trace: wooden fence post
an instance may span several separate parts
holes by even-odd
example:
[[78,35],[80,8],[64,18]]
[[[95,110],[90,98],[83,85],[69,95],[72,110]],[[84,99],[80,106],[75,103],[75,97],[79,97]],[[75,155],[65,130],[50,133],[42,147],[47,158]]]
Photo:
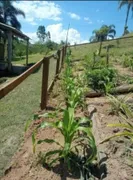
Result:
[[94,51],[93,53],[93,68],[94,68],[96,61],[96,55]]
[[66,57],[67,49],[67,44],[65,47],[65,55]]
[[109,64],[109,46],[105,47],[107,48],[107,51],[106,54],[107,52],[106,57],[106,63],[108,68]]
[[58,74],[60,69],[59,70],[60,66],[59,68],[60,64],[60,57],[61,51],[59,49],[57,52],[58,59],[57,57],[56,71],[56,76]]
[[62,57],[61,68],[63,66],[64,60],[64,45],[61,51],[62,51]]
[[50,63],[49,58],[44,58],[43,63],[42,78],[42,85],[41,100],[41,110],[45,109],[47,105],[48,91],[48,84],[49,70],[49,61]]

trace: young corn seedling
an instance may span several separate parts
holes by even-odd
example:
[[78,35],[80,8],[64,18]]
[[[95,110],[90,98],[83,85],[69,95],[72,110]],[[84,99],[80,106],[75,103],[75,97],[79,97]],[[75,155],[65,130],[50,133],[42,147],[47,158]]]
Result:
[[109,123],[108,127],[115,127],[116,128],[117,127],[125,129],[121,132],[120,133],[116,133],[116,134],[111,136],[107,138],[100,143],[102,143],[106,142],[113,138],[117,137],[126,136],[130,138],[133,143],[133,124],[127,120],[125,120],[125,123],[110,124]]
[[[80,143],[81,145],[82,143],[81,148],[83,148],[83,142],[86,138],[87,142],[87,146],[89,147],[91,153],[86,160],[86,164],[88,164],[90,163],[96,158],[97,150],[95,143],[95,140],[91,130],[91,122],[89,127],[83,127],[82,124],[88,121],[90,122],[90,120],[85,118],[81,119],[78,121],[77,122],[74,118],[74,110],[73,108],[69,108],[64,111],[63,121],[60,120],[55,122],[44,122],[39,125],[36,130],[37,132],[37,129],[42,128],[50,127],[55,128],[61,133],[64,138],[64,144],[60,144],[60,143],[53,139],[44,139],[36,140],[35,133],[36,135],[35,130],[32,136],[33,141],[33,149],[35,153],[37,143],[38,144],[45,143],[53,144],[51,143],[56,143],[59,148],[55,150],[47,152],[44,157],[44,163],[49,165],[50,167],[55,163],[60,160],[63,160],[68,166],[68,168],[71,168],[71,164],[72,162],[76,164],[78,162],[73,162],[73,154],[76,154],[76,149]],[[80,132],[80,137],[78,136],[78,132]]]
[[127,103],[126,96],[122,97],[124,98],[119,98],[114,96],[110,94],[107,95],[107,96],[110,102],[111,106],[111,112],[117,115],[119,115],[119,113],[123,113],[124,115],[128,114],[125,112],[128,111],[129,107],[130,108],[128,104]]
[[100,143],[102,143],[106,142],[113,138],[117,137],[126,136],[130,138],[133,143],[133,125],[132,123],[133,115],[132,111],[129,106],[126,105],[128,104],[122,103],[120,102],[115,97],[112,99],[116,99],[115,100],[116,101],[112,100],[117,103],[119,102],[119,104],[118,108],[119,106],[119,109],[117,110],[121,111],[123,111],[118,114],[122,117],[121,118],[126,122],[124,123],[119,123],[109,124],[108,127],[117,127],[125,129],[123,131],[107,138]]

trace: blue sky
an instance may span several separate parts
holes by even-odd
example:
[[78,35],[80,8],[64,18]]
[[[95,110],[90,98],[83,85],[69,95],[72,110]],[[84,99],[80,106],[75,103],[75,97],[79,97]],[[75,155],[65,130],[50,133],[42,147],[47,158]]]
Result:
[[[22,25],[22,31],[31,37],[33,43],[38,40],[36,36],[36,32],[39,25],[44,25],[47,31],[50,30],[52,40],[57,41],[55,42],[60,42],[60,40],[65,40],[68,26],[70,22],[69,40],[72,44],[76,42],[77,43],[87,42],[92,34],[92,31],[101,27],[101,25],[105,24],[109,25],[114,24],[116,27],[116,37],[122,36],[126,15],[126,6],[119,10],[118,9],[118,1],[43,1],[39,1],[26,1],[14,2],[15,6],[20,8],[24,11],[26,15],[26,20],[19,16],[19,19]],[[132,14],[131,11],[129,15],[128,26],[130,31],[133,30],[133,21]]]

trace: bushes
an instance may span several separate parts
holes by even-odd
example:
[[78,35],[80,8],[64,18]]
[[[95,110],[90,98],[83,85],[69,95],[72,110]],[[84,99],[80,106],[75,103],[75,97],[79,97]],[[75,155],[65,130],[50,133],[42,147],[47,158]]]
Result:
[[115,70],[111,68],[104,68],[102,69],[98,69],[90,70],[87,75],[88,81],[88,85],[92,88],[97,91],[105,92],[105,94],[109,85],[111,89],[113,87],[114,87],[116,83],[116,75],[117,75]]

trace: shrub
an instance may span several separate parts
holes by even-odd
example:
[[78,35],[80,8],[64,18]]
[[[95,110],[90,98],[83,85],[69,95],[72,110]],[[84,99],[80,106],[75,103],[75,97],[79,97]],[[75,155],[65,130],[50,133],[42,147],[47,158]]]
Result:
[[105,92],[106,93],[107,86],[110,85],[112,87],[114,87],[116,83],[116,70],[115,70],[111,68],[102,68],[104,69],[99,69],[91,70],[89,71],[87,76],[88,78],[88,85],[92,88],[97,91]]

